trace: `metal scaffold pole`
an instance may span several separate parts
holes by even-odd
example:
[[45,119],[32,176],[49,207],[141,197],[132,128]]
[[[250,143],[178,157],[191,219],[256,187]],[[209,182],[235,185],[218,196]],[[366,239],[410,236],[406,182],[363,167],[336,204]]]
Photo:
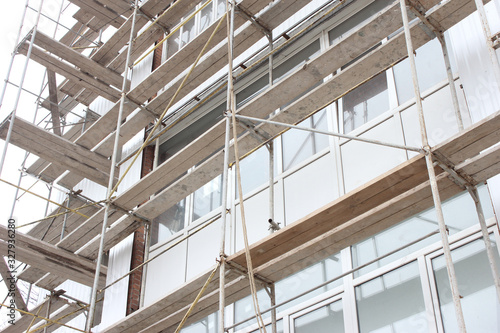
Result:
[[[3,100],[5,96],[6,89],[9,81],[16,53],[17,52],[13,51],[8,69],[5,80],[4,79],[4,84],[0,98],[0,109],[3,104]],[[17,48],[17,46],[19,42],[23,27],[26,14],[29,4],[29,0],[26,0],[18,33],[14,47]]]
[[500,278],[498,272],[498,267],[496,263],[493,249],[486,223],[484,213],[476,186],[467,188],[475,204],[477,214],[484,242],[488,259],[492,273],[497,294],[498,299],[500,302]]
[[227,209],[228,197],[229,167],[229,150],[231,121],[230,114],[233,108],[234,89],[233,76],[233,58],[234,24],[234,6],[232,2],[228,0],[226,0],[226,8],[228,48],[228,76],[227,99],[227,108],[225,124],[225,137],[223,175],[222,202],[221,223],[222,221],[221,232],[220,262],[219,275],[219,332],[224,333],[225,321],[225,282],[226,264],[225,260],[226,256],[225,251],[226,226],[228,213]]
[[407,51],[411,69],[417,109],[419,119],[422,141],[429,177],[430,184],[441,237],[448,275],[458,327],[460,332],[466,332],[465,323],[460,298],[455,270],[452,259],[447,230],[442,209],[438,186],[433,161],[429,144],[427,134],[421,96],[417,74],[415,59],[409,24],[407,9],[405,0],[400,0],[400,4],[406,40]]
[[[41,0],[39,5],[37,17],[33,28],[31,34],[30,44],[26,55],[26,59],[22,73],[18,91],[16,97],[14,104],[13,110],[10,116],[10,121],[8,130],[5,141],[4,146],[3,152],[0,161],[0,175],[1,175],[5,161],[6,155],[13,129],[16,112],[18,107],[25,78],[35,39],[39,21],[40,21],[41,13],[44,0]],[[10,75],[12,64],[11,64],[8,75]],[[1,97],[3,102],[3,94],[5,91],[5,87]],[[13,61],[14,54],[13,53],[12,60]],[[22,30],[22,24],[20,28]]]
[[483,0],[475,0],[475,2],[480,19],[482,28],[486,41],[489,56],[491,60],[493,68],[494,75],[498,85],[500,88],[500,64],[497,56],[496,51],[493,46],[492,36],[485,10]]
[[93,325],[94,314],[96,305],[97,294],[99,286],[99,279],[103,253],[104,252],[105,236],[108,220],[108,216],[111,205],[111,198],[114,188],[114,177],[120,138],[120,132],[126,95],[128,87],[128,78],[130,67],[130,63],[136,20],[138,9],[138,0],[135,0],[131,29],[125,67],[125,71],[123,75],[123,81],[122,88],[119,111],[117,119],[114,146],[111,161],[111,165],[108,185],[106,197],[106,202],[103,221],[95,274],[92,290],[90,305],[88,313],[85,331],[89,333]]

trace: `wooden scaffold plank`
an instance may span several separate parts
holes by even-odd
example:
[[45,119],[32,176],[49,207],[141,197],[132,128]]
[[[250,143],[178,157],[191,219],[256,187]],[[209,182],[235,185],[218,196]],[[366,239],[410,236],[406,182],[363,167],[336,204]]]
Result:
[[[16,117],[14,121],[14,127],[12,132],[11,143],[44,159],[52,162],[105,186],[107,185],[109,176],[110,161],[106,158],[77,145],[74,143],[47,131],[20,118]],[[5,139],[10,122],[8,118],[0,127],[0,138]]]

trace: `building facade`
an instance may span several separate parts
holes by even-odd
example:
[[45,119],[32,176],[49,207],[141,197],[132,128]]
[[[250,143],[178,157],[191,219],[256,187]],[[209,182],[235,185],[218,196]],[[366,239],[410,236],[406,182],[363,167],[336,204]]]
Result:
[[[108,131],[93,143],[83,135],[73,141],[90,151],[109,158],[114,130],[106,116],[125,109],[125,117],[116,168],[119,185],[108,206],[99,209],[88,220],[107,221],[110,233],[105,244],[106,284],[102,306],[98,311],[91,332],[174,332],[210,273],[226,259],[225,310],[221,328],[217,283],[213,280],[181,332],[260,332],[244,259],[245,233],[256,272],[258,304],[267,331],[292,333],[309,332],[459,332],[461,324],[455,309],[441,226],[426,173],[419,110],[412,78],[412,61],[408,56],[399,1],[387,0],[324,1],[241,1],[236,8],[234,38],[234,92],[237,114],[297,125],[302,129],[238,118],[240,152],[234,153],[234,138],[224,147],[224,124],[228,108],[227,34],[220,38],[218,27],[226,34],[226,0],[164,2],[139,2],[144,21],[133,46],[145,35],[150,46],[131,58],[130,86],[120,108],[120,96],[99,96],[87,107],[100,116],[93,125],[96,129],[106,118]],[[500,88],[494,73],[497,65],[489,55],[496,48],[485,41],[481,20],[473,1],[408,1],[409,21],[427,136],[434,160],[444,218],[466,332],[499,332],[500,285],[495,264],[499,259],[498,243],[500,236],[496,214],[500,208],[500,183],[496,174]],[[67,187],[95,203],[109,197],[109,189],[95,180],[71,178],[78,168],[49,182]],[[120,23],[98,49],[85,57],[122,75],[125,59],[104,62],[99,55],[136,15],[129,13],[127,22]],[[98,230],[75,253],[91,261],[99,257]],[[500,30],[500,2],[492,1],[484,7],[492,34]],[[92,287],[77,286],[82,301],[92,303]],[[63,234],[53,247],[68,250],[73,240]],[[77,224],[67,234],[84,239]],[[86,316],[82,315],[71,322],[83,329]],[[223,157],[227,147],[230,153],[226,178]],[[139,265],[140,273],[118,280]],[[483,207],[485,228],[481,226],[478,205]],[[235,154],[241,156],[240,175],[235,164]],[[445,155],[453,144],[459,153]],[[280,230],[274,230],[268,219],[279,225]],[[483,240],[485,231],[489,234],[490,245]],[[194,60],[204,46],[207,53]],[[36,278],[35,285],[50,286]],[[451,61],[448,67],[442,44]],[[83,93],[73,98],[82,103]],[[57,332],[73,331],[62,326]],[[54,200],[64,204],[64,195]],[[53,291],[62,288],[53,282]],[[71,0],[83,10],[85,5]],[[49,50],[41,41],[37,46]]]

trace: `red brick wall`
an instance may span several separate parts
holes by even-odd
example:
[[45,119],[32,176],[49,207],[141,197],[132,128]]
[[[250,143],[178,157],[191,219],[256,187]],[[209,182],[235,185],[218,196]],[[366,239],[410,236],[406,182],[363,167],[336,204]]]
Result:
[[[140,308],[140,302],[142,273],[143,271],[141,267],[129,276],[129,282],[127,302],[127,309],[126,314],[129,315]],[[145,240],[145,227],[143,226],[135,231],[134,236],[132,251],[131,266],[131,270],[138,266],[144,262]],[[153,170],[154,162],[154,154],[155,150],[154,146],[147,146],[143,152],[141,174],[141,178],[144,177]],[[154,51],[153,66],[152,70],[156,69],[161,63],[162,51],[162,47],[160,47]]]

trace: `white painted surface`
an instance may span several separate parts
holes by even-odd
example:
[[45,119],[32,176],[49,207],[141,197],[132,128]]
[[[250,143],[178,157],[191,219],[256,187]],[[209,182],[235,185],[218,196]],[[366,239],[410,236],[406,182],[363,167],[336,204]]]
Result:
[[284,179],[285,216],[287,225],[305,216],[316,209],[321,207],[338,197],[338,186],[334,172],[334,162],[331,154],[327,154]]

